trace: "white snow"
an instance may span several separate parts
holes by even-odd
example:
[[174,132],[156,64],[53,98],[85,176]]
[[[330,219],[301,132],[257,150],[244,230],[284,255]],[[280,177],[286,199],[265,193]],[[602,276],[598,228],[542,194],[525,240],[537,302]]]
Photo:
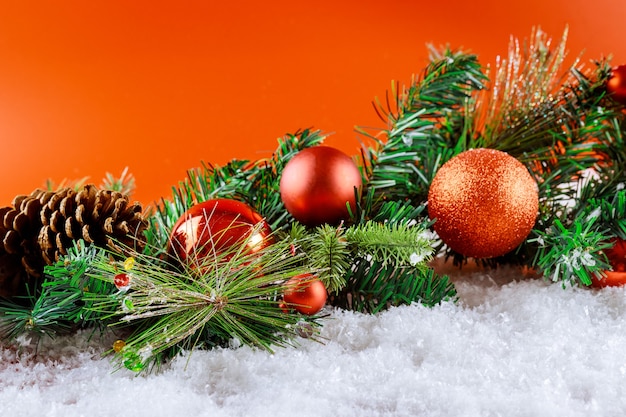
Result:
[[588,289],[566,287],[525,276],[513,267],[484,272],[476,268],[460,272],[449,266],[438,266],[454,276],[461,302],[449,303],[430,309],[416,305],[396,308],[374,316],[333,309],[323,328],[324,344],[302,339],[301,348],[278,349],[274,355],[247,347],[193,352],[190,358],[177,358],[160,373],[139,377],[127,370],[115,371],[109,359],[99,356],[111,343],[115,335],[88,340],[88,333],[43,342],[35,354],[33,347],[0,348],[0,412],[2,416],[127,416],[131,417],[156,416],[339,416],[343,417],[396,416],[626,416],[626,288]]

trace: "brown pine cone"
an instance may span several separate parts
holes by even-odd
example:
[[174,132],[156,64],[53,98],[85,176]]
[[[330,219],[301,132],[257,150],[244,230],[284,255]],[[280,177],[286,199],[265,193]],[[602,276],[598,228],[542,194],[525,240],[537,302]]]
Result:
[[99,190],[93,185],[87,185],[77,192],[71,188],[65,188],[55,192],[40,190],[36,190],[28,196],[17,196],[10,207],[0,208],[0,296],[10,296],[16,293],[14,287],[25,280],[30,284],[42,275],[44,266],[56,262],[76,240],[83,239],[86,243],[108,248],[121,254],[125,253],[128,247],[138,251],[142,251],[145,244],[144,232],[147,227],[147,221],[142,215],[142,207],[139,203],[130,204],[127,196],[121,193],[108,190]]

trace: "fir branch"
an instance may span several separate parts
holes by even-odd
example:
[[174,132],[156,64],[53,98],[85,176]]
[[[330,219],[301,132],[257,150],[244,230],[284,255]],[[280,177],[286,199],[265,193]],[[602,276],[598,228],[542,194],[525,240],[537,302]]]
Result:
[[537,242],[538,248],[534,262],[546,278],[554,282],[561,282],[564,287],[568,283],[572,285],[579,284],[590,285],[592,275],[611,268],[601,251],[612,246],[609,240],[611,236],[608,230],[599,228],[599,213],[595,211],[588,214],[579,216],[567,228],[558,218],[547,230],[533,230],[537,237],[530,239],[531,242]]
[[38,291],[22,298],[18,297],[0,302],[0,337],[11,340],[21,336],[32,334],[45,335],[52,337],[60,333],[66,333],[74,329],[103,324],[103,316],[92,311],[90,303],[86,301],[93,294],[101,295],[112,293],[114,289],[113,285],[89,277],[94,262],[105,262],[109,259],[107,254],[104,250],[93,245],[87,245],[82,241],[73,241],[73,246],[69,248],[67,255],[54,264],[44,267],[45,278]]
[[563,74],[562,69],[566,54],[567,27],[559,43],[553,49],[551,39],[540,29],[534,29],[530,39],[521,46],[519,39],[511,38],[508,57],[498,61],[489,87],[476,103],[475,113],[477,113],[475,130],[482,133],[489,144],[497,144],[501,139],[514,143],[535,130],[545,133],[544,120],[553,121],[551,117],[543,119],[537,117],[545,111],[559,108],[560,90],[564,83],[573,81],[570,73]]
[[387,225],[375,222],[368,223],[352,227],[346,230],[345,237],[348,243],[356,248],[356,256],[377,261],[384,267],[400,267],[409,265],[425,267],[424,262],[430,261],[434,250],[432,245],[432,241],[424,228],[417,226],[403,226],[399,224]]
[[[426,263],[430,260],[433,253],[433,239],[426,230],[425,226],[417,223],[414,219],[403,219],[396,218],[392,221],[382,222],[371,221],[354,225],[348,228],[323,225],[309,232],[304,226],[296,224],[292,226],[288,240],[297,244],[297,248],[306,254],[307,265],[310,270],[317,271],[317,275],[330,293],[336,293],[342,290],[346,283],[345,276],[360,258],[366,258],[380,263],[390,270],[403,268],[410,265],[417,269],[427,269]],[[412,211],[421,212],[409,206],[389,203],[387,213],[394,217],[394,210],[402,207],[399,212]]]
[[[372,221],[384,223],[390,225],[410,225],[415,224],[421,221],[423,217],[423,213],[426,207],[424,204],[416,206],[407,201],[385,201],[372,219]],[[429,224],[424,226],[427,227],[431,225]]]
[[[614,194],[605,198],[591,198],[587,199],[583,196],[581,200],[586,202],[586,204],[581,204],[579,208],[583,215],[592,216],[598,216],[598,221],[601,227],[608,229],[608,233],[621,239],[626,239],[626,190],[620,187]],[[625,183],[621,183],[623,188]]]
[[356,212],[351,214],[351,219],[354,224],[363,224],[369,221],[380,222],[391,224],[403,224],[416,223],[423,215],[425,204],[415,205],[410,201],[404,200],[388,200],[376,195],[375,189],[370,187],[366,189],[364,194],[356,196]]
[[356,128],[359,132],[375,142],[375,148],[364,148],[361,153],[363,168],[369,181],[368,185],[393,200],[410,199],[420,202],[424,200],[432,178],[440,165],[465,148],[459,137],[465,123],[462,111],[473,92],[484,87],[485,77],[475,55],[454,52],[448,49],[440,52],[433,48],[431,52],[431,62],[420,78],[414,79],[409,86],[400,88],[396,83],[392,84],[391,95],[394,101],[391,105],[388,92],[386,107],[377,100],[374,105],[377,112],[387,125],[387,129],[377,134],[370,134],[363,128]]
[[[210,256],[193,264],[181,263],[183,269],[178,269],[143,254],[135,254],[135,264],[130,271],[130,287],[108,297],[95,297],[91,301],[95,310],[101,313],[112,311],[119,323],[131,323],[139,329],[128,338],[118,358],[123,365],[134,370],[147,370],[183,350],[189,350],[195,347],[214,344],[224,340],[236,340],[240,343],[272,350],[272,346],[284,346],[292,343],[300,316],[283,312],[279,307],[279,299],[283,291],[282,283],[294,276],[306,272],[299,256],[292,256],[289,242],[281,241],[252,254],[246,253],[244,249],[249,242],[245,241],[230,250]],[[119,263],[101,262],[97,264],[94,276],[111,283],[120,268]],[[206,340],[210,336],[217,340]]]
[[[582,171],[597,167],[606,151],[606,132],[619,112],[614,106],[607,106],[604,97],[604,87],[609,75],[606,63],[597,63],[595,72],[583,71],[577,58],[567,69],[563,69],[566,55],[565,47],[567,35],[567,28],[556,47],[542,30],[535,30],[523,49],[517,39],[511,39],[508,58],[498,62],[489,88],[479,95],[474,105],[474,132],[484,138],[486,146],[505,151],[525,164],[538,180],[540,189],[540,198],[561,198],[560,191],[568,192],[571,188],[564,186],[576,180]],[[572,197],[566,193],[565,199]]]
[[350,267],[351,261],[351,249],[345,235],[345,229],[341,226],[337,228],[328,225],[324,225],[316,228],[310,239],[303,240],[300,244],[307,255],[309,264],[312,270],[318,271],[318,276],[330,294],[342,288],[345,284],[345,276]]
[[365,313],[375,314],[390,307],[416,302],[431,307],[446,301],[455,301],[457,297],[456,290],[447,276],[440,277],[436,275],[432,269],[396,268],[386,268],[379,262],[372,262],[360,258],[346,276],[347,283],[338,294],[331,296],[329,303],[337,307]]

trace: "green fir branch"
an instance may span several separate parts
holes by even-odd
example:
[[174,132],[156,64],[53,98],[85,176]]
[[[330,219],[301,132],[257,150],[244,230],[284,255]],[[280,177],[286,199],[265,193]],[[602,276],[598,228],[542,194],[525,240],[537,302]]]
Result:
[[[181,267],[169,266],[144,254],[134,254],[135,264],[129,271],[130,285],[110,296],[97,296],[89,300],[100,315],[110,311],[117,323],[133,325],[138,329],[125,340],[125,346],[118,356],[120,363],[133,371],[149,370],[184,350],[190,350],[196,347],[217,345],[227,341],[264,348],[271,351],[274,347],[292,344],[302,316],[283,312],[279,304],[284,289],[282,283],[294,276],[307,272],[299,256],[292,255],[290,242],[279,241],[255,253],[246,253],[247,240],[231,249],[191,263],[180,262]],[[122,268],[120,263],[98,262],[93,276],[110,283]],[[315,325],[315,317],[310,321]]]
[[406,200],[388,200],[376,195],[376,191],[372,188],[368,188],[363,195],[356,195],[356,211],[351,217],[353,224],[364,224],[369,221],[378,222],[383,222],[389,224],[400,224],[405,225],[411,223],[415,223],[419,220],[421,221],[426,204],[415,205],[411,202]]
[[568,226],[564,225],[557,219],[547,230],[534,230],[535,237],[529,240],[537,243],[538,247],[534,263],[541,271],[546,279],[556,282],[561,282],[564,288],[568,282],[571,285],[591,285],[592,275],[611,268],[601,251],[612,246],[609,242],[611,235],[609,231],[600,227],[598,210],[587,214],[579,216]]
[[438,167],[453,156],[466,148],[460,139],[465,126],[465,117],[462,112],[473,93],[484,88],[485,77],[475,55],[448,50],[438,51],[431,49],[431,62],[420,77],[416,79],[407,87],[400,87],[394,83],[384,106],[377,100],[374,105],[376,111],[387,125],[387,129],[376,134],[370,134],[363,127],[356,130],[375,142],[375,147],[364,148],[361,153],[364,172],[369,180],[368,185],[392,200],[411,199],[419,202],[424,201],[431,181]]
[[[379,222],[371,221],[354,225],[350,227],[323,225],[310,231],[301,225],[293,224],[288,240],[298,243],[296,249],[306,254],[306,261],[309,269],[316,272],[330,294],[340,292],[346,284],[345,277],[359,259],[363,258],[378,262],[390,270],[403,268],[409,265],[416,269],[427,269],[426,263],[432,258],[434,240],[423,224],[419,224],[413,219],[400,219],[396,217],[393,221]],[[410,206],[389,203],[387,214],[392,214],[422,212]]]
[[[566,54],[567,27],[560,41],[554,46],[547,34],[540,29],[533,29],[530,39],[522,41],[512,37],[507,57],[498,60],[486,94],[477,100],[475,112],[478,116],[476,129],[486,138],[488,146],[496,145],[502,141],[512,144],[530,140],[529,138],[542,138],[562,115],[548,115],[544,118],[539,117],[547,112],[560,111],[562,86],[572,81],[571,73],[563,70]],[[571,68],[578,64],[576,60]]]
[[87,245],[82,240],[72,242],[73,246],[68,249],[68,254],[54,264],[45,267],[45,277],[38,291],[23,297],[0,301],[0,338],[13,340],[21,336],[27,336],[31,334],[52,336],[69,332],[78,328],[103,325],[103,316],[90,309],[91,305],[87,300],[93,294],[101,295],[112,293],[114,289],[112,285],[89,276],[95,262],[107,262],[109,258],[106,251],[93,245]]
[[401,267],[409,265],[425,267],[424,263],[431,260],[434,250],[432,244],[432,240],[424,228],[417,226],[403,226],[397,223],[390,225],[374,222],[352,227],[346,230],[345,237],[348,243],[355,248],[356,256],[372,260],[381,263],[383,267]]
[[456,301],[457,295],[454,286],[447,276],[438,277],[432,269],[398,268],[386,268],[379,262],[371,262],[365,259],[359,259],[348,273],[346,277],[346,284],[339,293],[331,297],[329,303],[337,307],[365,313],[375,314],[390,307],[405,304],[418,303],[430,307],[449,301]]
[[335,227],[328,225],[324,225],[316,228],[310,238],[302,241],[300,245],[308,257],[309,266],[313,271],[318,271],[317,275],[324,285],[329,293],[333,293],[342,288],[345,284],[345,276],[350,267],[352,259],[351,257],[352,253],[348,242],[345,236],[345,229],[342,227]]
[[[598,216],[599,225],[607,230],[610,235],[626,240],[626,190],[620,187],[619,190],[614,191],[614,194],[605,198],[592,198],[585,200],[584,209],[580,211],[588,216]],[[625,185],[622,182],[622,187]]]

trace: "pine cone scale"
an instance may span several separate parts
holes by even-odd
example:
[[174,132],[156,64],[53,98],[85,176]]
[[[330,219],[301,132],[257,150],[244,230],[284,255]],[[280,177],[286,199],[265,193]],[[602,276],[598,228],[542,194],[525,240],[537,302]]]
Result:
[[13,230],[9,230],[5,235],[3,241],[2,241],[5,251],[10,254],[20,254],[20,247],[21,239],[18,232]]
[[74,211],[75,206],[73,196],[74,198],[74,193],[69,193],[66,197],[62,199],[59,205],[59,210],[58,210],[63,216],[68,217],[66,216],[71,216]]
[[42,204],[40,200],[36,199],[27,199],[29,200],[24,200],[24,204],[20,204],[20,211],[30,218],[34,218],[41,210]]
[[24,200],[28,198],[28,196],[24,195],[17,195],[13,200],[11,204],[11,206],[17,208],[21,208],[21,206]]
[[60,211],[54,211],[50,217],[49,226],[52,231],[57,233],[63,230],[64,228],[65,221],[64,217]]
[[27,237],[31,235],[30,230],[31,229],[30,218],[24,212],[20,212],[14,217],[13,221],[12,228],[19,231],[20,235],[23,237]]
[[4,216],[3,221],[3,225],[5,229],[11,230],[13,227],[13,222],[18,213],[18,211],[14,210],[9,210]]
[[86,210],[84,205],[80,203],[77,208],[73,217],[76,219],[79,224],[83,224],[88,222],[89,219],[85,216],[85,212]]
[[65,221],[64,228],[65,234],[70,238],[75,240],[80,238],[81,234],[79,225],[77,221],[74,217],[68,217]]

